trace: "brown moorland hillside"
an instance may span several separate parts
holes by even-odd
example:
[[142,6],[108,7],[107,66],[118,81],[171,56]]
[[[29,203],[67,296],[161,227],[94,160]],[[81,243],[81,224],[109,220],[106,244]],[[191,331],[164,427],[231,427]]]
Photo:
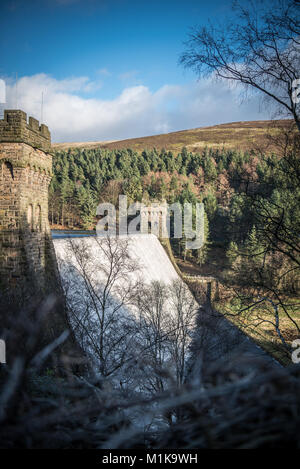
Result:
[[290,128],[293,124],[293,120],[264,120],[260,121],[247,121],[222,124],[217,125],[150,136],[122,140],[91,142],[61,143],[53,143],[54,150],[65,150],[69,148],[77,148],[86,149],[100,148],[115,149],[130,148],[138,151],[155,148],[159,149],[163,148],[177,152],[181,150],[184,145],[190,151],[194,152],[201,151],[204,147],[219,148],[234,148],[240,150],[248,150],[257,148],[269,150],[274,150],[274,145],[269,143],[272,139],[276,140],[276,136],[284,129]]

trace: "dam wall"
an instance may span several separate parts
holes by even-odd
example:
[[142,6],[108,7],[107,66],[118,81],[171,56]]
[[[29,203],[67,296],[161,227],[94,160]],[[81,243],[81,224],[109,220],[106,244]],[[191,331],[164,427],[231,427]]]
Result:
[[[154,281],[161,281],[166,284],[170,284],[175,280],[179,280],[180,278],[167,254],[156,236],[151,234],[141,234],[129,236],[121,236],[120,239],[130,239],[128,247],[129,255],[139,263],[139,271],[132,273],[132,279],[136,279],[139,275],[145,283],[149,285]],[[88,247],[95,258],[99,260],[103,259],[103,254],[98,246],[94,237],[85,237],[85,238],[53,239],[54,246],[57,258],[59,262],[62,276],[65,272],[63,264],[68,258],[68,262],[75,263],[74,255],[71,254],[69,247],[71,239],[73,243],[84,244]],[[99,273],[99,281],[104,281],[101,277],[101,273]]]

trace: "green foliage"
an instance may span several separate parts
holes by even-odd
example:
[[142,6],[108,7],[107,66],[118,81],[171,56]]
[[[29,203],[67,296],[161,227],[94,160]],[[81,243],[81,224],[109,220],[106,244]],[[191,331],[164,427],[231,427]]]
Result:
[[296,154],[291,153],[287,158],[279,158],[275,155],[264,156],[230,150],[214,150],[206,148],[202,153],[192,153],[185,147],[176,155],[170,151],[145,150],[139,153],[130,149],[112,150],[100,149],[60,151],[56,153],[53,160],[53,176],[49,193],[49,211],[50,221],[55,224],[88,228],[95,226],[95,215],[97,203],[101,200],[116,203],[120,191],[126,194],[130,203],[143,200],[147,202],[165,200],[169,203],[195,203],[203,200],[207,217],[205,221],[206,239],[205,247],[197,252],[185,252],[185,237],[181,240],[172,240],[172,245],[178,255],[191,258],[200,264],[204,263],[207,257],[209,239],[215,243],[221,241],[227,243],[227,256],[229,265],[233,267],[239,265],[238,252],[243,252],[242,267],[249,270],[257,269],[262,261],[261,252],[268,252],[267,258],[270,266],[280,271],[283,262],[280,256],[275,259],[272,250],[279,251],[284,256],[288,256],[294,263],[295,253],[294,246],[299,244],[300,207],[299,160]]
[[226,252],[226,256],[228,260],[230,266],[231,268],[237,259],[239,254],[238,246],[236,242],[232,241],[231,240],[228,248]]
[[209,229],[209,223],[207,214],[204,211],[204,244],[201,248],[197,250],[196,256],[196,260],[197,262],[200,266],[204,264],[206,262],[208,255],[210,242],[209,237],[210,236]]
[[204,199],[205,212],[206,212],[210,221],[214,220],[213,219],[218,206],[217,199],[214,193],[211,192],[210,191]]
[[217,175],[217,171],[214,159],[212,158],[207,154],[206,154],[203,161],[203,167],[205,175],[205,179],[208,183],[213,181],[216,179]]
[[143,190],[140,177],[135,176],[131,178],[126,180],[125,179],[123,186],[124,194],[127,195],[128,199],[130,203],[133,202],[140,201],[142,200]]
[[85,229],[90,229],[94,227],[95,223],[95,217],[97,205],[97,201],[92,191],[86,190],[88,191],[83,191],[83,195],[80,198],[80,212],[82,223],[82,227]]

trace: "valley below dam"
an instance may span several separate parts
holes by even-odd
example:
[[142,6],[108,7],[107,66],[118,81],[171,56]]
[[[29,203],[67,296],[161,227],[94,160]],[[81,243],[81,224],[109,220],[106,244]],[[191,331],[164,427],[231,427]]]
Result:
[[[131,268],[125,267],[124,271],[117,272],[109,259],[108,249],[103,248],[101,238],[91,232],[53,231],[52,236],[60,274],[68,306],[71,323],[75,329],[74,317],[81,318],[87,313],[96,318],[103,309],[102,301],[105,297],[105,316],[117,314],[118,330],[139,317],[140,313],[136,300],[139,296],[139,302],[145,314],[154,322],[160,317],[162,330],[169,327],[174,315],[181,308],[186,316],[192,317],[187,322],[192,337],[198,342],[207,363],[212,363],[216,360],[222,360],[227,363],[233,360],[239,369],[249,368],[249,361],[253,362],[250,367],[256,367],[256,361],[261,359],[270,366],[278,363],[223,315],[212,310],[210,306],[197,303],[187,285],[183,282],[157,237],[152,234],[141,234],[115,237],[115,242],[126,243],[126,254],[124,258],[131,260]],[[85,330],[96,327],[94,320],[90,318],[84,326]],[[90,348],[85,338],[80,340],[85,350]],[[115,272],[115,281],[107,281],[111,271]],[[242,355],[248,363],[243,365]],[[178,288],[183,288],[179,293]]]

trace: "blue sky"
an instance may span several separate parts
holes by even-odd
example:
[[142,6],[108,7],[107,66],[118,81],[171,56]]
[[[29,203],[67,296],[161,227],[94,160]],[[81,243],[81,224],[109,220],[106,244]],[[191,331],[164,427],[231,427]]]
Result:
[[[231,0],[198,1],[194,0],[148,0],[7,0],[1,2],[0,37],[0,77],[5,79],[7,84],[7,107],[19,107],[40,119],[42,92],[44,101],[43,115],[52,132],[53,141],[103,140],[133,137],[231,121],[269,118],[265,112],[260,112],[256,100],[239,105],[238,90],[230,90],[224,85],[205,80],[197,82],[195,74],[177,64],[190,28],[208,21],[222,21],[231,11]],[[16,72],[18,76],[17,92],[15,85]]]

